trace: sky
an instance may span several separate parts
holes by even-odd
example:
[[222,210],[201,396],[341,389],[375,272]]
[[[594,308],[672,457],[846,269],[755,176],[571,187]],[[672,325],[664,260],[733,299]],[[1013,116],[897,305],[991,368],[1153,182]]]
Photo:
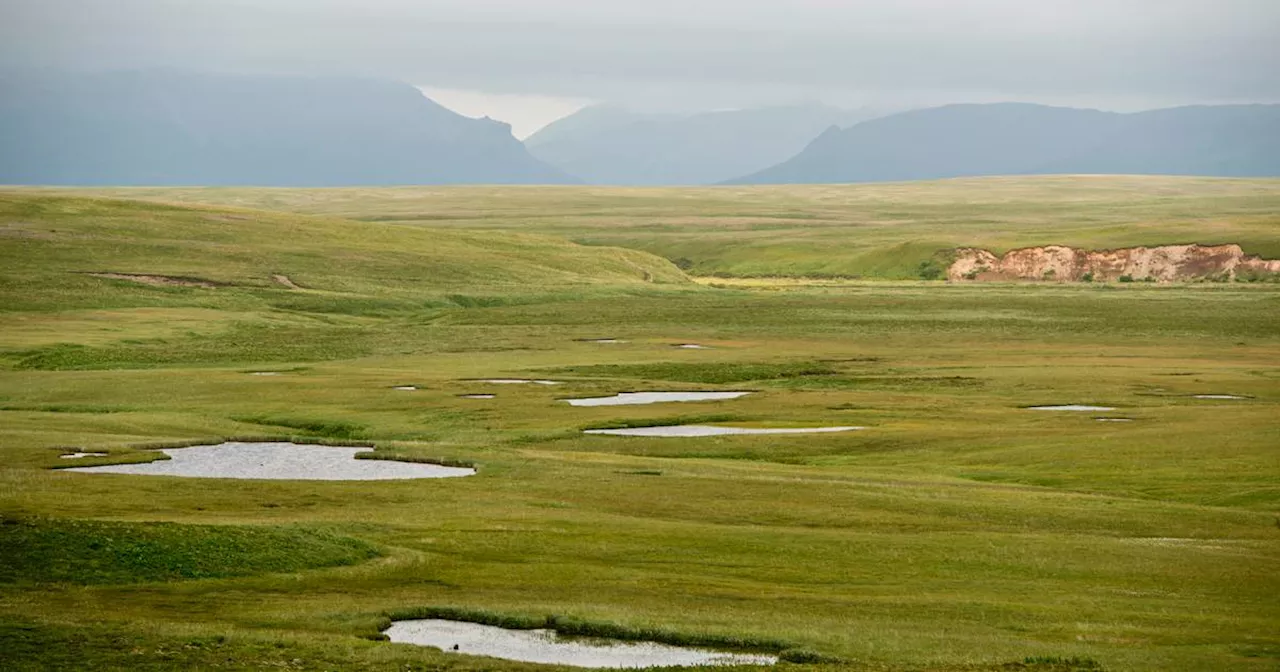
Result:
[[116,69],[175,68],[244,73],[355,75],[396,79],[442,94],[441,102],[471,116],[493,115],[525,134],[559,114],[593,102],[611,102],[642,110],[698,110],[807,102],[893,108],[963,102],[1020,101],[1127,110],[1196,103],[1280,102],[1280,0],[0,0],[0,68]]

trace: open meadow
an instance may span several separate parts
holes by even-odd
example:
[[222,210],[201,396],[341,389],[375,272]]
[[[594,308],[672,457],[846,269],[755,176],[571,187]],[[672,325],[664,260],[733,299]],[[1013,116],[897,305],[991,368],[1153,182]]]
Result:
[[[784,654],[783,666],[821,670],[1277,670],[1280,657],[1280,283],[951,283],[910,279],[939,250],[960,245],[1240,243],[1249,253],[1280,257],[1280,181],[1141,178],[1044,178],[844,187],[687,189],[499,188],[336,190],[0,190],[0,669],[535,670],[534,666],[378,640],[392,617],[452,613],[490,622],[565,623],[583,633],[653,634],[664,641],[718,643]],[[218,442],[227,436],[376,446],[375,457],[476,466],[474,477],[392,481],[265,481],[65,472],[58,468],[151,461],[156,447]],[[861,427],[840,433],[659,439],[582,432],[678,423],[745,428]],[[572,406],[564,400],[646,391],[750,391],[740,399],[627,406]],[[696,273],[766,279],[693,281],[672,260]],[[1109,411],[1032,410],[1040,405],[1089,405]]]
[[1241,245],[1246,253],[1280,259],[1280,180],[1134,176],[1048,176],[1042,177],[977,178],[908,183],[688,188],[542,187],[427,187],[311,189],[201,188],[61,189],[55,192],[252,208],[432,227],[544,233],[589,245],[617,246],[646,251],[677,263],[693,274],[744,277],[919,279],[922,266],[946,249],[977,246],[1001,253],[1014,248],[1054,244],[1096,249],[1186,243]]

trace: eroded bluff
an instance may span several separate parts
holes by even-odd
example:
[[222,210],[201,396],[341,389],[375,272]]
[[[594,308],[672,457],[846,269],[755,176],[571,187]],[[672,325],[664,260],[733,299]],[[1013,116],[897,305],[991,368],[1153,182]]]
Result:
[[1280,260],[1269,260],[1246,254],[1238,244],[1206,246],[1190,244],[1091,251],[1053,245],[1012,250],[1001,256],[976,248],[962,248],[955,251],[955,259],[946,272],[949,280],[1043,280],[1076,281],[1084,280],[1111,281],[1127,278],[1137,281],[1173,282],[1212,279],[1261,278],[1280,274]]

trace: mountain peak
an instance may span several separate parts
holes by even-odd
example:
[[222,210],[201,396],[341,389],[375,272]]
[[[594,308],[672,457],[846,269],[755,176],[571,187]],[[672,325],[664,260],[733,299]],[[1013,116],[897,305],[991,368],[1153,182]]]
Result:
[[4,81],[5,101],[0,107],[0,184],[329,186],[472,183],[566,183],[572,178],[532,157],[503,121],[465,118],[424,97],[415,87],[391,81],[335,77],[245,76],[170,71],[136,72],[95,74],[23,76]]

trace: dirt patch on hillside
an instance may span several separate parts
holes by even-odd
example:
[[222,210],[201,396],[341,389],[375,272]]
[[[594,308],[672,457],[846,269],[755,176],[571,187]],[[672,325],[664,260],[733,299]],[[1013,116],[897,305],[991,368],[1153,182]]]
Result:
[[276,274],[272,276],[277,283],[291,289],[302,289],[292,281],[288,276],[280,274]]
[[947,271],[948,280],[994,280],[1111,281],[1122,280],[1166,282],[1247,278],[1252,279],[1280,275],[1280,260],[1267,260],[1255,255],[1246,255],[1238,244],[1207,246],[1188,244],[1093,251],[1055,245],[1012,250],[1001,257],[983,249],[963,248],[955,251],[955,259]]
[[214,288],[229,286],[229,284],[199,278],[183,276],[171,276],[147,274],[133,274],[109,272],[91,272],[86,274],[95,277],[130,281],[155,286],[172,286]]

